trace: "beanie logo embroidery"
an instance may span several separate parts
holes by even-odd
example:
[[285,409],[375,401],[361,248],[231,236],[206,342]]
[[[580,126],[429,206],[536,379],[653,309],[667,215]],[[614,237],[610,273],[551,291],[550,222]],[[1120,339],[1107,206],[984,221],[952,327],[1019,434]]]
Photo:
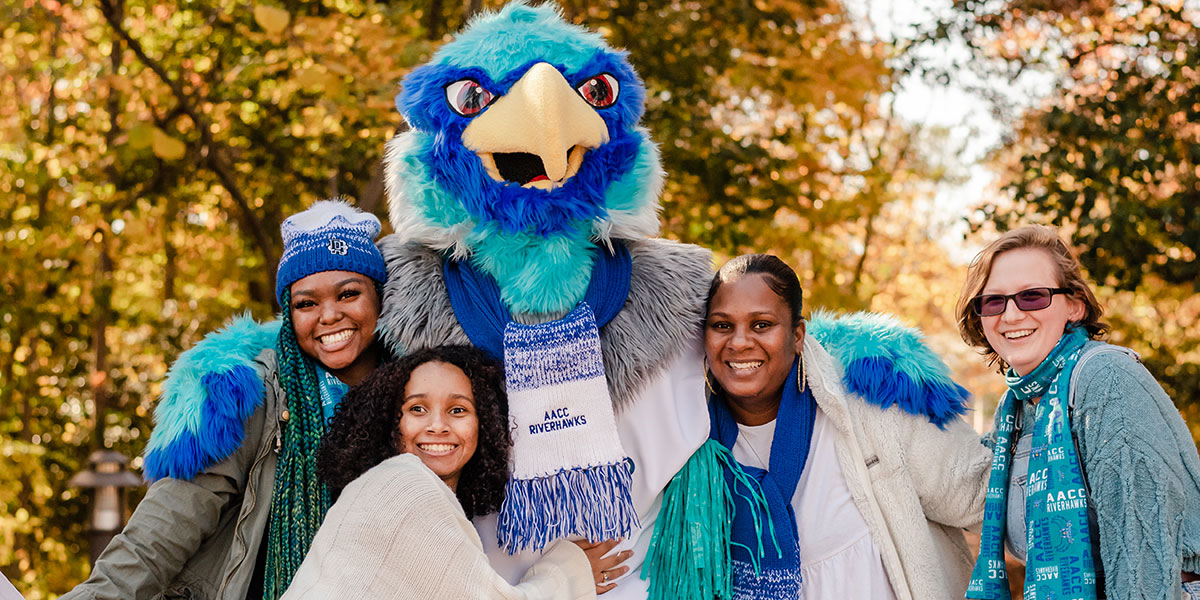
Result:
[[372,241],[380,232],[380,223],[374,215],[362,212],[341,201],[319,201],[307,210],[287,218],[280,226],[284,247],[276,278],[276,297],[280,299],[293,283],[308,276],[325,271],[342,271],[358,273],[381,283],[386,280],[386,266],[381,253]]
[[329,240],[328,249],[331,254],[343,256],[347,256],[349,246],[347,242],[339,238],[331,237]]

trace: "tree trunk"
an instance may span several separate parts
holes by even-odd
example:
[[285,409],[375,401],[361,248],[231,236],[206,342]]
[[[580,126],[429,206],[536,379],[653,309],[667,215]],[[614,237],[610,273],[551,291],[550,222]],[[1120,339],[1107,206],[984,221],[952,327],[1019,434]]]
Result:
[[112,280],[114,267],[110,252],[110,232],[103,230],[99,243],[99,256],[96,267],[93,295],[94,299],[92,330],[92,345],[95,352],[93,369],[90,379],[94,401],[95,429],[93,445],[96,449],[104,448],[105,423],[109,400],[109,385],[107,368],[108,352],[106,337],[106,331],[111,319],[113,285]]
[[[46,116],[43,120],[45,127],[45,143],[47,147],[52,147],[54,143],[55,128],[56,120],[54,115],[57,103],[56,90],[57,81],[51,67],[49,88],[43,112]],[[55,182],[47,175],[39,178],[39,187],[37,201],[38,208],[34,223],[35,227],[41,227],[45,222],[48,209],[50,190]],[[55,15],[47,10],[48,18],[53,19],[55,30],[50,43],[50,65],[57,57],[58,47],[62,29],[62,21]]]
[[358,200],[357,206],[362,210],[368,212],[375,213],[384,202],[385,197],[384,168],[383,160],[380,159],[376,161],[371,170],[371,178],[363,189],[361,195]]
[[164,272],[163,297],[164,303],[176,299],[175,283],[177,272],[177,250],[172,241],[171,236],[178,213],[178,200],[174,194],[168,194],[167,199],[162,230],[163,234],[163,243],[165,259]]
[[20,440],[28,443],[32,443],[33,435],[32,429],[33,419],[32,393],[28,393],[22,394],[22,404],[21,427],[19,438]]
[[442,0],[431,0],[425,18],[425,27],[428,40],[436,40],[440,38],[442,34],[442,19],[443,5]]
[[862,278],[874,231],[874,222],[881,209],[877,206],[873,212],[868,217],[866,224],[863,240],[863,250],[856,265],[852,282],[852,288],[856,299],[860,299]]
[[[93,296],[92,346],[95,352],[93,370],[90,379],[93,394],[95,421],[93,448],[100,449],[105,448],[105,423],[109,400],[109,388],[107,364],[108,356],[106,332],[111,319],[113,282],[113,263],[110,251],[112,233],[109,227],[111,215],[108,209],[101,212],[103,222],[100,226],[99,254],[96,266]],[[119,91],[109,86],[107,97],[107,104],[110,116],[110,126],[105,135],[107,146],[111,148],[120,132],[118,117],[122,103]],[[120,72],[122,57],[120,40],[114,40],[110,60],[110,68],[115,75]],[[115,0],[112,5],[113,14],[118,21],[123,20],[124,0]],[[119,175],[111,168],[109,174],[111,180],[116,182]]]

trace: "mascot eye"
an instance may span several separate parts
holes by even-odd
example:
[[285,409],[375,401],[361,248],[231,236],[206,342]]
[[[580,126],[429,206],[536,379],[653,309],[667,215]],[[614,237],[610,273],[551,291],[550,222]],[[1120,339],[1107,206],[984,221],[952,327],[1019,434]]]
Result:
[[464,79],[450,84],[445,88],[446,98],[452,109],[461,116],[475,116],[494,100],[494,95],[485,89],[478,83],[472,80]]
[[609,74],[602,74],[590,78],[577,88],[583,99],[595,108],[605,108],[613,105],[617,100],[619,89],[619,85],[615,77]]

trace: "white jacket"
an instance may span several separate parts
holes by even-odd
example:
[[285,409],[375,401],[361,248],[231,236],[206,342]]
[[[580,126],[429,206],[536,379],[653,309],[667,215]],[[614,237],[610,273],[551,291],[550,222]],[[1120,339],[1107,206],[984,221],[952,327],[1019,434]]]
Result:
[[884,410],[847,391],[842,382],[842,366],[810,335],[804,341],[805,368],[816,402],[837,430],[837,458],[851,494],[878,547],[898,600],[963,599],[974,560],[963,536],[963,528],[977,528],[982,521],[991,454],[963,419],[955,419],[941,430],[924,416],[912,415],[895,406]]

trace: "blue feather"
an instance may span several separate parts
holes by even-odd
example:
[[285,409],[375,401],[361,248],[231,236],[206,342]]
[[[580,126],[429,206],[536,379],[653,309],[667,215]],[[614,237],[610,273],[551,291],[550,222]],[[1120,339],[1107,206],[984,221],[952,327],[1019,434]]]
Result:
[[823,311],[817,311],[809,321],[807,331],[844,366],[844,383],[848,390],[885,409],[897,404],[904,412],[924,416],[940,427],[966,412],[969,393],[952,379],[944,362],[929,349],[919,331],[904,325],[893,316],[874,313],[855,313],[838,317]]
[[263,349],[273,347],[280,327],[278,322],[259,324],[246,315],[233,320],[223,329],[209,335],[192,349],[182,354],[169,371],[162,395],[155,411],[156,426],[144,453],[144,474],[148,482],[167,477],[191,479],[201,471],[231,455],[242,443],[245,433],[245,422],[262,403],[265,391],[253,360]]

